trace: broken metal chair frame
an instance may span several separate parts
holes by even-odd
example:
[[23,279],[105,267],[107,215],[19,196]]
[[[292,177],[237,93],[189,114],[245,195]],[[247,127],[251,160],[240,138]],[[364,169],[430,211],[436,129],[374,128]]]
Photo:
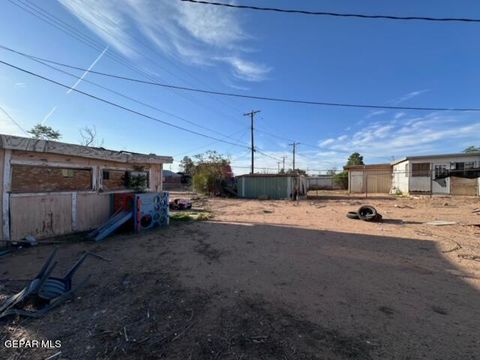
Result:
[[[57,264],[57,262],[52,263],[57,250],[56,248],[49,257],[39,273],[23,290],[7,299],[0,308],[0,319],[7,316],[16,315],[31,317],[40,317],[53,308],[58,306],[73,296],[74,293],[86,284],[90,277],[89,275],[75,287],[72,286],[72,278],[76,272],[88,255],[96,256],[94,254],[87,252],[83,254],[66,274],[63,278],[53,277],[49,276]],[[27,304],[34,301],[47,302],[41,309],[32,311],[21,309]]]
[[28,302],[33,296],[37,294],[39,290],[50,274],[53,270],[57,263],[56,262],[52,264],[52,261],[56,253],[56,248],[49,257],[36,277],[22,290],[18,293],[10,297],[4,302],[0,308],[0,318],[6,316],[8,311],[16,307],[22,306]]

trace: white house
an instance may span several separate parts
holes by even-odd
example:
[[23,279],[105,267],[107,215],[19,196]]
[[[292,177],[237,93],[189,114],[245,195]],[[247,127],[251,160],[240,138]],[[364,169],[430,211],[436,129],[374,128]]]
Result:
[[[392,192],[397,193],[410,194],[415,193],[465,195],[479,195],[480,178],[468,178],[464,176],[467,174],[474,174],[480,167],[480,152],[475,152],[471,153],[445,154],[439,155],[411,156],[392,162],[393,167],[392,186]],[[456,176],[443,177],[448,173],[458,175]]]

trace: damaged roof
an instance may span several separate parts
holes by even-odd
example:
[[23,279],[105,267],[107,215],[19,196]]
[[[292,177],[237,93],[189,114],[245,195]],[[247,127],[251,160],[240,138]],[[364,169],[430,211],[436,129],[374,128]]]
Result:
[[170,156],[161,156],[154,154],[144,154],[125,151],[120,151],[110,150],[99,147],[92,147],[55,141],[21,137],[8,135],[0,134],[0,149],[20,151],[27,151],[41,153],[47,153],[74,156],[93,159],[98,159],[126,163],[151,164],[173,163],[173,158]]

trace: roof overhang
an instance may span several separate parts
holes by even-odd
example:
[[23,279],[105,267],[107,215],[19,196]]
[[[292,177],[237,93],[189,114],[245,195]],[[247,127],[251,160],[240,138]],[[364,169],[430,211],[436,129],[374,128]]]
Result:
[[110,150],[102,148],[85,146],[54,141],[20,137],[0,134],[0,148],[18,151],[25,151],[41,153],[47,153],[74,156],[84,158],[104,160],[123,163],[150,164],[154,164],[173,163],[173,158],[169,156],[161,156],[153,154],[144,154],[121,151]]
[[380,170],[391,169],[392,167],[392,165],[388,163],[383,163],[385,164],[380,164],[360,165],[355,165],[345,166],[344,169],[347,170]]
[[454,158],[459,158],[476,157],[480,157],[480,152],[469,152],[465,153],[458,153],[446,154],[426,155],[412,156],[404,157],[395,161],[391,162],[391,165],[395,165],[408,160],[429,160],[433,159]]

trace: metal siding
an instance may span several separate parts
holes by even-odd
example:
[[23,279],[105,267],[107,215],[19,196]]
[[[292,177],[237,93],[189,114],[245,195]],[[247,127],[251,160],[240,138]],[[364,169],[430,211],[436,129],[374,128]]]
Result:
[[256,176],[254,177],[242,177],[242,179],[239,183],[240,185],[240,189],[239,193],[242,194],[242,197],[249,198],[257,198],[266,196],[272,199],[284,199],[289,196],[287,182],[289,178],[287,177],[262,177]]

